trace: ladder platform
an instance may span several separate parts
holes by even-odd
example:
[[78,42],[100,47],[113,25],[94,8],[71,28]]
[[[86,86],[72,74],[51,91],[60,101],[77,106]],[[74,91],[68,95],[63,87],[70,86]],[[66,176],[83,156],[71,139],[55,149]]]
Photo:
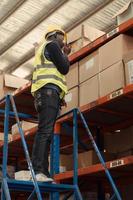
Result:
[[[38,182],[38,185],[41,192],[60,192],[69,191],[73,191],[75,190],[75,186],[73,185],[68,184],[64,184],[48,183]],[[24,181],[12,179],[7,179],[7,183],[10,191],[12,190],[13,191],[21,191],[32,192],[34,190],[34,186],[32,181]]]

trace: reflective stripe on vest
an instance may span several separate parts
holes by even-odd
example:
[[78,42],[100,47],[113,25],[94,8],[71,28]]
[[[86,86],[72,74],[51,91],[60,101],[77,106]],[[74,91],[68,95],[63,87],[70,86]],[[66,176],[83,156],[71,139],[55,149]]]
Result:
[[34,70],[44,68],[57,68],[52,64],[44,64],[40,65],[37,65]]
[[54,79],[61,82],[65,85],[66,85],[66,81],[64,81],[60,78],[55,75],[41,75],[37,76],[37,79],[36,80],[32,80],[32,83],[36,83],[38,80],[45,79]]

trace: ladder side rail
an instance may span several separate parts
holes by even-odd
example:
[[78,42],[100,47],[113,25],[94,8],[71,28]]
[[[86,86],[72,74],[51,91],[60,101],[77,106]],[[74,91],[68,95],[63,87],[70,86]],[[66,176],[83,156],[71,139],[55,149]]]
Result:
[[33,169],[29,153],[27,145],[25,140],[23,131],[21,125],[18,115],[18,114],[15,103],[13,96],[10,95],[10,100],[12,105],[13,111],[14,111],[17,124],[21,138],[25,154],[29,169],[30,170],[33,182],[36,192],[36,193],[38,200],[42,200],[42,199],[39,187],[36,179],[34,170]]
[[104,169],[108,179],[109,179],[109,181],[113,189],[114,193],[115,193],[118,200],[122,200],[122,199],[117,188],[113,179],[107,167],[106,168],[106,164],[99,150],[93,137],[89,128],[83,115],[79,109],[78,108],[78,113],[79,113],[83,123],[86,129],[88,135],[90,139],[96,153]]

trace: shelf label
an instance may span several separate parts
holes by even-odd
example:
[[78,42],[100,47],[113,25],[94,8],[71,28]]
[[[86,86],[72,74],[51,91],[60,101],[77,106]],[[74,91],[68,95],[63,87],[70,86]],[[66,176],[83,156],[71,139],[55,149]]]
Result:
[[123,89],[121,89],[116,91],[112,93],[111,93],[109,98],[112,99],[117,97],[123,94]]
[[108,38],[114,35],[119,32],[119,27],[118,27],[114,29],[108,33],[107,34],[107,38]]
[[116,167],[124,165],[124,160],[115,160],[117,161],[110,162],[110,168]]

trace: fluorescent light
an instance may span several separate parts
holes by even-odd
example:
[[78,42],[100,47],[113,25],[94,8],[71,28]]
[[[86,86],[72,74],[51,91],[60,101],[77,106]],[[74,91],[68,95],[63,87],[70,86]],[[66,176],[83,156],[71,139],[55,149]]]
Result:
[[122,130],[115,130],[116,133],[118,133]]

